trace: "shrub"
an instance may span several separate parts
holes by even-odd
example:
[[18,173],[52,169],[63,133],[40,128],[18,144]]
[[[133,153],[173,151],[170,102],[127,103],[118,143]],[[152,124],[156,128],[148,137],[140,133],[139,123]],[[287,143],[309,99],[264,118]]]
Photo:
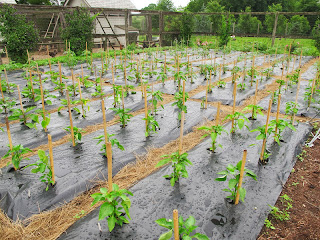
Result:
[[76,55],[80,55],[86,48],[86,41],[88,45],[88,49],[91,49],[93,40],[94,20],[98,14],[90,17],[90,12],[83,8],[79,8],[65,15],[66,23],[67,27],[61,30],[61,36],[63,40],[67,40],[70,44],[70,50],[76,53]]
[[226,18],[223,14],[222,18],[221,27],[219,33],[219,45],[220,47],[226,45],[227,45],[230,40],[229,32],[230,32],[231,21],[228,20],[230,19],[226,19]]
[[314,42],[315,47],[320,51],[320,19],[318,19],[315,23],[315,24],[312,30],[312,35]]
[[308,33],[310,31],[310,27],[309,22],[307,18],[303,16],[295,15],[296,16],[292,16],[292,17],[289,24],[289,34],[293,34],[300,35]]
[[0,32],[5,41],[7,45],[7,49],[9,57],[14,61],[21,63],[26,63],[28,58],[27,54],[27,50],[32,50],[36,48],[39,40],[39,34],[32,22],[27,22],[25,16],[16,13],[16,10],[12,7],[8,5],[3,5],[0,10]]

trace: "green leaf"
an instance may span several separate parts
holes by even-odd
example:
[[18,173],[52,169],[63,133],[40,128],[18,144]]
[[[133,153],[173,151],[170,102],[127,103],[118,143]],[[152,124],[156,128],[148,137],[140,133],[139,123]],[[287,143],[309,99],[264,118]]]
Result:
[[183,236],[182,240],[191,240],[193,239],[189,236],[185,235],[186,236]]
[[256,140],[260,140],[265,139],[265,134],[262,133],[260,134],[256,137]]
[[38,155],[40,159],[43,159],[47,157],[45,151],[41,149],[39,150],[38,151]]
[[166,228],[168,229],[172,229],[173,227],[173,221],[170,219],[162,218],[155,221],[155,222],[161,226]]
[[108,202],[106,202],[102,204],[100,208],[99,215],[99,220],[101,220],[107,217],[108,216],[112,215],[112,214],[114,210],[114,206]]
[[228,185],[229,189],[234,189],[236,186],[238,182],[236,179],[230,179]]
[[227,175],[224,175],[226,176],[219,177],[214,180],[216,181],[226,181],[227,177]]
[[171,239],[173,231],[174,230],[171,230],[163,234],[159,237],[159,240],[167,240]]
[[240,198],[240,199],[243,203],[246,195],[246,190],[245,189],[241,187],[239,190]]
[[242,129],[244,125],[244,120],[242,119],[238,119],[237,124],[238,122],[239,129]]
[[154,167],[160,167],[172,161],[171,160],[170,158],[165,158],[167,159],[160,160],[156,166]]
[[191,237],[198,239],[199,240],[210,240],[206,235],[198,233],[196,233],[196,234]]
[[187,227],[188,229],[194,225],[195,225],[196,222],[194,217],[192,216],[190,216],[185,222],[186,229]]
[[115,219],[114,215],[113,215],[109,217],[107,221],[108,221],[108,227],[110,232],[114,229],[116,221],[116,217]]

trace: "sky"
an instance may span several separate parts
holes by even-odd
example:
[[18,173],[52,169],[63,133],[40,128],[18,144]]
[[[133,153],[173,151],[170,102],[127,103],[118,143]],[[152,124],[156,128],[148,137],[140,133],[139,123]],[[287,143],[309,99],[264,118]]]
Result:
[[[140,9],[143,8],[147,6],[151,3],[155,3],[155,4],[159,1],[157,0],[131,0],[131,2],[138,8],[136,9]],[[173,1],[175,7],[184,7],[191,1],[189,0],[172,0],[172,3]]]

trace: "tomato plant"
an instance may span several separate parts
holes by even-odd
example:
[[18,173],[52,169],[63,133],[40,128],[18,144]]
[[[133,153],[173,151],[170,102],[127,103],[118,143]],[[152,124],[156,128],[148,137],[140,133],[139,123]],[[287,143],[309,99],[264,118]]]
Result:
[[[213,153],[216,149],[216,140],[218,136],[222,134],[222,132],[227,132],[224,128],[224,126],[220,125],[214,125],[210,127],[206,126],[204,126],[197,128],[200,130],[204,130],[208,132],[210,132],[205,134],[200,138],[204,138],[210,135],[211,139],[211,145],[210,149]],[[222,148],[222,145],[220,144],[217,145]]]
[[27,158],[23,158],[23,155],[29,152],[32,152],[31,149],[27,148],[24,148],[21,144],[14,146],[13,145],[12,150],[10,149],[4,156],[4,158],[9,157],[11,154],[12,156],[12,163],[14,167],[16,170],[20,168],[20,162],[23,160],[30,160]]

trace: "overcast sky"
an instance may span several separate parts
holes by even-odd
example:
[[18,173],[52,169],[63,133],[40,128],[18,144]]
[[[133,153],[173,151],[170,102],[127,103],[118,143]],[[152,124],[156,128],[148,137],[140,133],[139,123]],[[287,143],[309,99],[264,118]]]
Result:
[[[140,9],[143,8],[147,6],[151,3],[156,3],[159,1],[157,0],[131,0],[131,2],[138,8],[136,9]],[[191,1],[189,0],[172,0],[173,4],[174,2],[175,7],[184,7]]]

